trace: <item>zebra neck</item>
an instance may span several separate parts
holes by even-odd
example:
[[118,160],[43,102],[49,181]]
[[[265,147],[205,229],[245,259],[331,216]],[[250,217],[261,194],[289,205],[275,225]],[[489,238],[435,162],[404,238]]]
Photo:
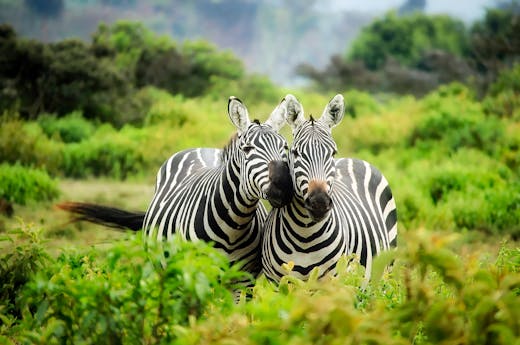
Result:
[[217,204],[221,204],[222,207],[228,211],[229,215],[238,226],[238,228],[244,228],[253,220],[259,202],[259,198],[253,198],[247,195],[246,190],[241,184],[240,173],[240,165],[232,162],[228,162],[223,169],[218,182],[216,193],[214,193],[214,202]]

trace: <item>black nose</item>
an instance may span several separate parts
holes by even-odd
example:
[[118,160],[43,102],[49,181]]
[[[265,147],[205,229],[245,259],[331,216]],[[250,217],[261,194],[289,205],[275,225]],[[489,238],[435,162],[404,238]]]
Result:
[[304,201],[305,207],[309,213],[313,220],[318,221],[322,219],[332,207],[332,200],[330,196],[326,192],[322,191],[312,191],[309,195]]
[[285,206],[292,200],[293,194],[293,185],[287,162],[276,160],[278,161],[271,161],[268,166],[270,185],[266,196],[272,207],[279,208]]

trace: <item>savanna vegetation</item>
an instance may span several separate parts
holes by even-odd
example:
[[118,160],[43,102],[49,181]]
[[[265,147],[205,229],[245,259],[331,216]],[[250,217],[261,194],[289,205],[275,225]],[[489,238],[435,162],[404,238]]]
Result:
[[[514,12],[491,11],[469,30],[472,34],[496,28],[504,33],[504,40],[513,48],[505,52],[500,47],[479,41],[490,52],[477,56],[500,57],[498,63],[476,63],[473,72],[486,82],[476,84],[468,77],[438,83],[419,97],[391,90],[356,87],[342,78],[348,74],[327,72],[336,79],[304,90],[282,89],[264,77],[247,74],[239,58],[204,41],[179,43],[157,35],[140,24],[128,22],[100,26],[89,42],[69,40],[50,44],[24,39],[7,25],[0,26],[0,260],[0,342],[8,344],[139,344],[173,343],[184,344],[519,344],[520,332],[520,71],[517,42],[511,36]],[[385,174],[394,191],[399,217],[399,249],[378,257],[370,283],[363,284],[363,268],[345,257],[337,276],[303,282],[286,276],[278,286],[260,277],[247,299],[244,294],[239,304],[233,302],[233,282],[245,275],[207,244],[174,241],[165,268],[159,264],[163,251],[150,244],[145,247],[140,237],[87,224],[73,224],[52,205],[61,200],[96,202],[129,209],[144,210],[152,195],[155,171],[171,153],[189,147],[223,147],[234,130],[226,115],[227,98],[233,94],[244,100],[252,116],[263,120],[286,93],[296,94],[308,114],[318,114],[335,93],[342,92],[348,104],[346,119],[333,132],[341,156],[359,157],[373,163]],[[376,74],[389,63],[380,56],[394,57],[399,68],[418,68],[428,48],[465,60],[475,55],[476,40],[458,33],[468,30],[454,19],[388,15],[368,26],[345,59],[366,59],[362,68]],[[395,25],[408,34],[410,26],[416,28],[406,52],[377,41]],[[433,30],[435,39],[425,48],[426,30]],[[392,270],[384,269],[392,261]]]

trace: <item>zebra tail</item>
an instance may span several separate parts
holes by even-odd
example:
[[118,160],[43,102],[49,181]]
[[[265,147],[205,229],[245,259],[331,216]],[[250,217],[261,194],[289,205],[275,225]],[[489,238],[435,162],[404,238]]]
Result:
[[57,208],[73,214],[72,222],[85,221],[114,228],[125,229],[129,229],[135,231],[142,230],[145,212],[131,212],[116,208],[96,204],[76,202],[64,202],[56,205]]

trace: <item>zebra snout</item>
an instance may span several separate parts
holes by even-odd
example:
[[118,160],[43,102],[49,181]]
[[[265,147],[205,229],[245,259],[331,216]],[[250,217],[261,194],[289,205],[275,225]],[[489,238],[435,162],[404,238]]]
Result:
[[287,162],[279,160],[273,160],[268,164],[269,178],[269,186],[266,192],[266,196],[272,207],[279,208],[289,204],[293,196],[293,185],[292,180]]
[[309,214],[314,221],[319,221],[324,218],[327,213],[331,210],[332,206],[332,200],[330,196],[323,190],[314,190],[309,193],[307,199],[306,197],[304,201],[304,205]]

